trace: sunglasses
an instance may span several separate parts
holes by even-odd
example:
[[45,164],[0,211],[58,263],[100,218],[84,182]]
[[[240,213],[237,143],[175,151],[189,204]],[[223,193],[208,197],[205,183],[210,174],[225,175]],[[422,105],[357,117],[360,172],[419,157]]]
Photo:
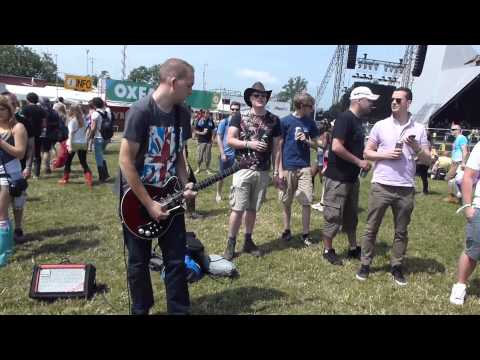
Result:
[[233,113],[233,111],[240,111],[240,109],[238,108],[232,108],[230,109]]
[[266,94],[264,93],[255,93],[251,95],[255,98],[259,98],[261,97],[266,98]]
[[401,104],[402,100],[401,98],[392,98],[391,100],[397,103],[397,104]]
[[313,108],[313,105],[311,104],[302,104],[303,107],[306,107]]
[[457,128],[452,128],[450,130],[452,131],[461,130]]

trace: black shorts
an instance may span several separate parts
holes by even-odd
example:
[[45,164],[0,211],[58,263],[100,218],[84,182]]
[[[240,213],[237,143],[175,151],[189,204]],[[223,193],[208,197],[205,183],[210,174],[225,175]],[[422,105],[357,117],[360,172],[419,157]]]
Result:
[[39,138],[40,140],[40,146],[41,152],[48,152],[51,150],[54,143],[51,139],[45,138]]

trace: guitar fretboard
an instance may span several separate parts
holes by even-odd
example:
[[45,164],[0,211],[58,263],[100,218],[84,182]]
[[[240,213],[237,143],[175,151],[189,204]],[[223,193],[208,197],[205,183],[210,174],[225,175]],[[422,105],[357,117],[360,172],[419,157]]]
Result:
[[240,168],[239,164],[234,164],[233,166],[229,168],[224,171],[204,180],[198,183],[193,186],[193,191],[197,191],[207,187],[229,176],[240,169]]
[[[236,163],[233,166],[225,170],[224,171],[204,180],[194,185],[192,190],[197,191],[207,187],[223,179],[224,178],[229,176],[237,171],[241,168],[240,164]],[[165,199],[164,199],[163,203],[166,204],[172,201],[180,200],[183,196],[183,191],[177,193]]]

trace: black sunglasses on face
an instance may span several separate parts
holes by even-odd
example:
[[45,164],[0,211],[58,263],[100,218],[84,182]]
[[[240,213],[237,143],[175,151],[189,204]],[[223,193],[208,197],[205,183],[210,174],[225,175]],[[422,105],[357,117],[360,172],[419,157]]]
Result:
[[397,103],[398,104],[400,104],[402,101],[402,99],[398,98],[392,98],[391,100]]
[[262,93],[255,93],[251,95],[255,98],[259,98],[260,97],[266,98],[266,94]]
[[460,129],[456,128],[451,128],[451,131],[461,130]]
[[237,108],[231,108],[232,113],[234,111],[238,111],[241,109]]

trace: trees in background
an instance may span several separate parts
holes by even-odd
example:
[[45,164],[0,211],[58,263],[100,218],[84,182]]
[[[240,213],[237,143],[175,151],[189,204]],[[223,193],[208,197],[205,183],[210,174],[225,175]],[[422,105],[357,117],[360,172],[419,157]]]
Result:
[[306,90],[307,88],[308,81],[298,75],[297,77],[289,79],[287,84],[282,87],[283,90],[277,94],[278,101],[290,102],[290,110],[293,111],[293,99],[296,94]]
[[[0,73],[5,74],[19,76],[32,77],[46,80],[51,83],[55,83],[57,74],[57,66],[52,58],[49,54],[44,53],[40,55],[35,52],[31,49],[25,46],[19,45],[0,45]],[[58,81],[64,81],[59,76]]]

